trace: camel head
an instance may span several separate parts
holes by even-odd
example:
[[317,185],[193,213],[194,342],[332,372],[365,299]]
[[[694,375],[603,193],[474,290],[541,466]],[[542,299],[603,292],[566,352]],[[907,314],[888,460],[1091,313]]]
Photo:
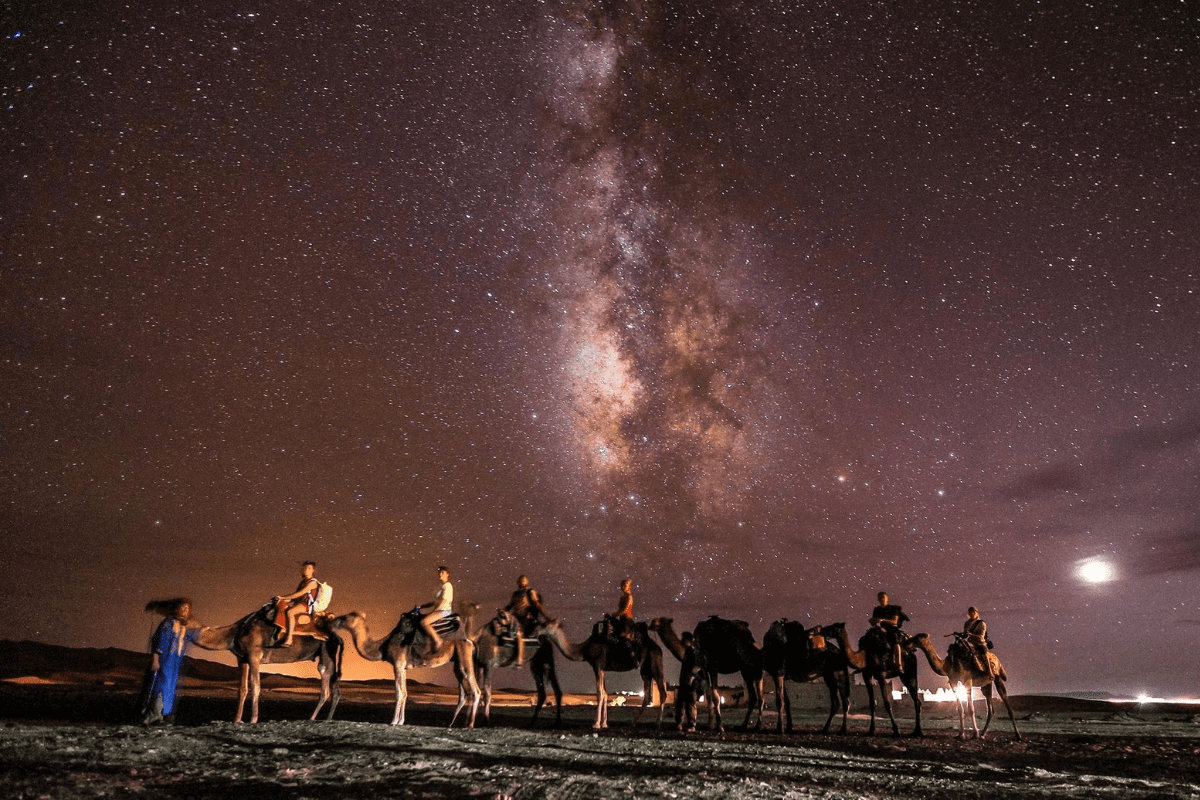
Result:
[[555,619],[542,625],[538,632],[536,638],[540,641],[553,641],[557,640],[562,643],[567,643],[567,634],[563,628],[561,619]]
[[918,633],[908,638],[904,645],[904,650],[919,649],[927,651],[931,650],[936,654],[936,649],[927,633]]
[[673,624],[673,618],[665,617],[659,617],[651,620],[649,624],[649,630],[656,632],[664,629],[671,628]]
[[846,632],[846,627],[844,622],[839,622],[829,625],[820,627],[817,631],[821,636],[827,639],[841,640]]
[[329,621],[329,627],[333,629],[338,629],[342,628],[351,629],[355,627],[366,627],[367,616],[364,613],[356,611],[352,611],[348,613],[334,618]]

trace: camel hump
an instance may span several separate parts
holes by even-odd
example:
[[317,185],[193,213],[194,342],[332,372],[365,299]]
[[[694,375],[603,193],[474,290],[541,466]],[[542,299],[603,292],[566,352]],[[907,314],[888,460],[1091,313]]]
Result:
[[726,636],[734,640],[753,645],[755,641],[753,634],[748,623],[741,620],[728,620],[712,614],[709,619],[697,625],[695,635],[699,640],[707,636]]

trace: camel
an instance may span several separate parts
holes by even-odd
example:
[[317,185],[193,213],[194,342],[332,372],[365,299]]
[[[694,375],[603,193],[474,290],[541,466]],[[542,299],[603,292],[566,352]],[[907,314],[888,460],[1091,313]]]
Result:
[[592,666],[596,679],[597,710],[593,730],[608,728],[608,715],[609,697],[605,687],[605,676],[608,671],[622,672],[639,670],[643,683],[643,702],[632,722],[636,727],[653,697],[653,689],[657,685],[659,697],[657,726],[661,728],[666,690],[663,669],[662,649],[650,638],[647,625],[640,622],[636,627],[636,639],[631,643],[618,642],[599,625],[583,643],[571,643],[567,639],[559,621],[547,625],[540,638],[553,644],[571,661],[585,661]]
[[874,735],[876,730],[874,684],[878,684],[881,701],[891,723],[893,735],[899,736],[899,729],[893,714],[891,704],[891,679],[899,678],[911,697],[914,707],[915,722],[912,736],[923,737],[920,714],[922,701],[917,683],[917,660],[912,648],[912,638],[904,646],[901,664],[897,665],[893,653],[894,648],[877,635],[871,631],[860,638],[858,651],[852,647],[844,623],[840,622],[822,629],[822,635],[837,640],[848,660],[851,669],[862,674],[866,686],[871,720],[868,735]]
[[[515,639],[508,632],[523,634],[515,617],[506,609],[499,609],[495,618],[478,632],[472,635],[475,646],[474,667],[477,681],[482,691],[484,720],[490,722],[491,694],[491,679],[494,670],[513,665],[517,658],[517,647]],[[547,699],[546,680],[550,682],[556,698],[556,727],[562,727],[562,691],[557,678],[552,644],[538,639],[538,646],[529,664],[537,692],[537,700],[530,726],[536,725],[539,714]]]
[[321,689],[319,701],[310,718],[315,720],[326,702],[331,701],[326,719],[332,719],[340,698],[341,663],[343,648],[340,638],[334,635],[327,636],[319,631],[324,622],[298,627],[292,644],[286,648],[273,646],[278,629],[270,620],[275,609],[268,605],[227,626],[202,628],[195,643],[202,648],[217,651],[223,650],[233,652],[241,673],[235,723],[241,723],[247,696],[251,699],[249,722],[258,722],[261,685],[261,665],[291,663],[317,660]]
[[471,621],[471,613],[462,614],[465,628],[443,637],[442,647],[431,654],[428,649],[429,640],[415,615],[411,612],[404,614],[389,634],[381,639],[373,640],[370,636],[365,615],[356,611],[332,619],[329,626],[335,630],[348,632],[358,653],[368,661],[386,661],[392,665],[395,677],[396,698],[392,725],[404,725],[407,696],[407,668],[435,668],[451,662],[459,685],[459,699],[450,724],[451,728],[466,704],[468,693],[471,697],[471,708],[466,721],[467,728],[473,728],[480,699],[480,690],[473,671],[474,644],[467,634]]
[[788,734],[793,731],[791,702],[786,690],[786,681],[805,682],[823,679],[828,689],[831,711],[820,733],[828,733],[833,719],[840,707],[842,714],[840,733],[845,734],[848,729],[849,689],[849,662],[842,649],[827,645],[821,628],[807,629],[798,621],[781,619],[774,622],[765,635],[762,649],[764,670],[774,681],[776,695],[777,733],[783,733],[785,712]]
[[[993,676],[980,667],[968,646],[959,638],[949,647],[945,659],[940,658],[927,634],[919,634],[911,639],[915,647],[924,653],[932,670],[940,676],[946,677],[952,691],[959,682],[967,689],[967,698],[959,697],[960,740],[966,738],[965,720],[966,712],[965,706],[969,705],[973,731],[976,738],[983,739],[994,716],[992,689],[993,682],[1008,712],[1018,742],[1022,739],[1009,703],[1006,685],[1007,675],[998,657],[990,651],[987,656],[991,664]],[[972,693],[975,686],[980,686],[987,705],[987,716],[982,730],[978,729]],[[963,634],[951,634],[959,637]]]
[[762,655],[747,624],[737,620],[726,620],[714,615],[696,625],[694,634],[698,663],[707,685],[712,717],[709,727],[723,732],[718,681],[721,674],[741,673],[746,690],[748,703],[746,715],[740,727],[744,730],[749,728],[751,718],[757,710],[758,717],[753,728],[758,729],[761,725],[765,701],[763,695],[763,666]]
[[[681,664],[679,678],[676,689],[675,720],[677,730],[683,731],[686,725],[688,731],[695,731],[697,720],[697,697],[694,683],[697,679],[698,665],[694,645],[686,644],[674,633],[672,618],[660,617],[652,620],[649,625],[649,630],[658,634],[664,645]],[[711,706],[709,713],[712,722]]]

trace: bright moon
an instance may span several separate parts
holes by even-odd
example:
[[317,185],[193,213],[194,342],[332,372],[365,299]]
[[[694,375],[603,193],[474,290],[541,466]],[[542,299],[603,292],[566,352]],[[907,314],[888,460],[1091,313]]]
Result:
[[1112,565],[1104,561],[1095,560],[1086,562],[1079,567],[1079,576],[1085,581],[1091,583],[1103,583],[1108,582],[1114,579],[1115,573]]

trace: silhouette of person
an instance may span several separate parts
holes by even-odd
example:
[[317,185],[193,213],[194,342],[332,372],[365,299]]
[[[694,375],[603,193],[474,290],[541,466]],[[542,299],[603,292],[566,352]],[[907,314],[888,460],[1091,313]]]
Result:
[[542,620],[554,622],[542,605],[540,595],[536,589],[532,588],[527,575],[519,575],[517,587],[504,610],[511,612],[518,622],[517,641],[517,667],[523,666],[525,655],[525,638],[531,634],[538,623]]
[[988,653],[987,623],[982,620],[976,607],[972,606],[967,609],[967,618],[963,626],[963,631],[967,642],[971,648],[977,665],[981,670],[986,672],[990,678],[994,678],[994,673]]
[[895,662],[898,668],[902,663],[901,652],[901,645],[905,637],[901,630],[903,623],[910,619],[903,611],[901,606],[889,603],[890,598],[886,592],[880,591],[877,596],[878,605],[873,609],[870,624],[881,631],[885,642],[893,647]]

